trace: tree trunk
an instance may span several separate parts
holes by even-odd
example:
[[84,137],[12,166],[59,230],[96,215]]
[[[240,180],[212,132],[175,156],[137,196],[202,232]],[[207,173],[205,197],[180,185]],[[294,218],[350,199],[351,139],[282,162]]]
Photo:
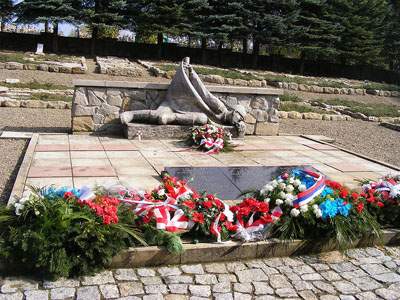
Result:
[[305,59],[305,55],[304,51],[301,51],[300,60],[299,69],[299,73],[301,76],[304,72]]
[[162,59],[163,55],[163,33],[158,33],[157,36],[157,46],[158,44],[157,51],[157,57],[160,61]]
[[253,41],[253,45],[252,62],[252,68],[255,69],[257,68],[258,60],[259,51],[260,47],[260,43],[259,40],[255,39]]
[[218,45],[218,66],[221,66],[222,55],[222,51],[223,41],[220,41]]
[[91,43],[90,53],[93,57],[95,54],[95,50],[97,35],[98,31],[98,27],[96,26],[93,27]]
[[58,37],[57,39],[58,33],[58,23],[54,23],[53,28],[53,39],[52,37],[53,51],[54,53],[58,53]]
[[44,23],[45,28],[43,29],[45,29],[45,33],[48,33],[49,31],[49,25],[48,21],[45,21],[45,25]]
[[0,19],[0,31],[3,32],[5,28],[5,18],[3,15]]
[[201,64],[205,65],[206,63],[206,56],[207,44],[207,40],[206,38],[202,38],[201,41]]
[[191,37],[192,36],[188,35],[188,48],[192,47],[191,46]]

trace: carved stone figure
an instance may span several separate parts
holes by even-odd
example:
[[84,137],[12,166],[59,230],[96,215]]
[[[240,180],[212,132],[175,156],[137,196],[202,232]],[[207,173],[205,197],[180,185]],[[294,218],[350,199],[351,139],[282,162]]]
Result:
[[189,63],[189,58],[187,57],[182,60],[177,71],[168,88],[165,98],[156,110],[148,110],[128,111],[121,113],[120,118],[121,122],[126,125],[131,122],[138,123],[148,123],[164,125],[168,124],[189,125],[203,125],[210,121],[218,124],[235,125],[239,128],[239,131],[244,131],[245,125],[243,121],[246,115],[246,111],[243,106],[238,105],[232,110],[228,110],[224,103],[208,91],[197,74]]

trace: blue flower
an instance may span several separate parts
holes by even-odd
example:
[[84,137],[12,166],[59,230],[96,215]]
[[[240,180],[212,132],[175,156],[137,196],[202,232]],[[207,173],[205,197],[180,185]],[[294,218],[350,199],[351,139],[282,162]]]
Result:
[[48,189],[42,189],[40,192],[40,193],[42,196],[46,196],[52,199],[55,195],[57,190],[56,189],[54,186],[50,186]]
[[332,195],[334,193],[332,189],[326,186],[325,187],[324,189],[321,193],[321,197],[327,197],[325,196]]
[[321,219],[322,218],[331,217],[331,218],[335,216],[337,214],[338,210],[337,203],[336,205],[335,201],[329,200],[327,200],[320,204],[319,208],[321,209],[322,213]]
[[351,207],[351,204],[349,203],[348,202],[345,206],[343,199],[339,198],[338,197],[335,201],[338,208],[339,213],[344,216],[348,216],[348,213]]

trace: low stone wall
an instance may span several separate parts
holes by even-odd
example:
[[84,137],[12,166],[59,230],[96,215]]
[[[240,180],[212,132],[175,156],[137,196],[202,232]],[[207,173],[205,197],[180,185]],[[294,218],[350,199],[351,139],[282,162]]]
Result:
[[[119,114],[124,111],[150,109],[156,109],[165,97],[169,84],[137,82],[100,81],[94,80],[75,80],[73,83],[75,87],[72,109],[72,132],[122,133],[123,129],[119,119]],[[279,96],[283,92],[277,89],[261,88],[226,87],[222,86],[207,86],[210,92],[221,100],[228,108],[232,108],[238,104],[243,105],[248,113],[245,120],[246,126],[246,134],[269,135],[276,135],[279,129],[278,120],[278,108],[280,103]]]

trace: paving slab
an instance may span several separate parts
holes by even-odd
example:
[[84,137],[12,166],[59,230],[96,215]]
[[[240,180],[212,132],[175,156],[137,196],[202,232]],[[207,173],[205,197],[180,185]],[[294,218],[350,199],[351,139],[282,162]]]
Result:
[[5,139],[29,139],[32,137],[33,133],[25,132],[19,132],[3,131],[1,135],[0,134],[0,138]]

